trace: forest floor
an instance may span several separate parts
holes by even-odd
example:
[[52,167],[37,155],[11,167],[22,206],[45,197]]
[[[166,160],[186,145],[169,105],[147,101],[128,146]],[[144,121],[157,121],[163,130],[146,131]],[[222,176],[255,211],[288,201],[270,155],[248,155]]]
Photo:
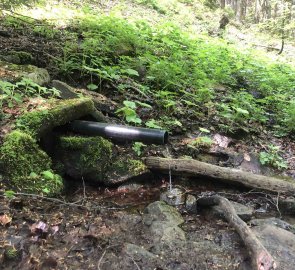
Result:
[[[185,221],[181,227],[186,236],[185,244],[176,242],[175,247],[167,246],[159,248],[148,238],[143,220],[144,210],[147,205],[158,200],[162,191],[167,188],[169,179],[168,175],[150,175],[143,181],[112,188],[106,187],[94,187],[82,182],[69,182],[70,187],[63,196],[57,200],[51,199],[47,200],[33,195],[25,194],[12,199],[0,196],[0,269],[136,269],[184,269],[207,269],[250,270],[247,252],[237,233],[224,220],[212,216],[202,209],[190,215],[183,207],[179,209]],[[174,130],[167,147],[152,146],[143,149],[142,155],[146,156],[156,154],[167,157],[189,156],[223,166],[237,168],[253,172],[295,179],[295,142],[289,137],[279,138],[269,133],[233,137],[222,135],[217,132],[211,133],[214,144],[208,149],[203,150],[186,147],[190,142],[202,134],[198,128],[199,123],[190,123],[185,114],[181,120],[183,127],[179,130]],[[254,211],[253,217],[275,217],[282,218],[275,196],[260,192],[250,191],[236,187],[218,185],[209,179],[185,179],[172,175],[173,184],[183,186],[188,193],[198,196],[204,193],[217,193],[242,204],[253,207]],[[31,35],[24,29],[5,28],[9,36],[1,37],[0,46],[0,54],[5,54],[10,51],[21,51],[30,53],[34,60],[30,63],[48,69],[53,79],[62,79],[50,64],[56,58],[60,57],[61,53],[57,40],[48,40],[45,36]],[[282,171],[261,166],[256,155],[270,144],[279,145],[282,156],[289,168]],[[12,124],[20,113],[35,106],[30,100],[25,100],[23,104],[13,108],[3,107],[3,112],[9,115],[1,124],[0,139],[9,132]],[[248,38],[252,39],[250,34],[239,35],[234,28],[230,28],[234,42],[251,46],[259,41],[250,42]],[[118,96],[107,89],[106,96],[117,101],[123,101],[124,97]],[[286,45],[286,59],[295,53],[294,45]],[[72,78],[66,82],[76,86],[81,83]],[[284,219],[295,225],[295,220],[289,216],[283,216]],[[135,10],[139,10],[138,17],[142,16],[142,10],[135,4]],[[272,46],[279,47],[279,40],[276,40]],[[121,9],[122,13],[129,13],[122,5]],[[111,10],[111,6],[106,5],[104,11]],[[6,186],[0,186],[1,191]]]

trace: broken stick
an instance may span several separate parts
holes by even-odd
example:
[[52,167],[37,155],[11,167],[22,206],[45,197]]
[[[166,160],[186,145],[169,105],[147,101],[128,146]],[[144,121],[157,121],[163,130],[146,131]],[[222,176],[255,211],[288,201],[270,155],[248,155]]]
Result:
[[295,194],[295,183],[285,181],[277,178],[254,174],[249,172],[242,171],[237,169],[222,167],[191,159],[175,159],[155,157],[146,157],[145,160],[145,164],[149,169],[154,170],[169,171],[169,169],[176,174],[180,174],[181,175],[185,173],[192,175],[198,175],[207,176],[221,181],[233,183],[237,184],[241,184],[246,187],[253,189],[265,190],[270,192],[274,192],[290,194]]
[[215,195],[214,196],[204,197],[198,199],[198,205],[208,206],[219,205],[221,208],[227,221],[233,226],[240,236],[249,252],[252,264],[253,269],[258,270],[272,270],[277,268],[276,263],[271,255],[257,238],[251,230],[243,220],[239,218],[235,210],[230,201],[221,196]]

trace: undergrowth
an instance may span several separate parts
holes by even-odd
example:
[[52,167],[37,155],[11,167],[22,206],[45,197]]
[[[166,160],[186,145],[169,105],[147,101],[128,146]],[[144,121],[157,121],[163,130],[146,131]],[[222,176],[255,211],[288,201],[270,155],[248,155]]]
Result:
[[[201,36],[187,32],[169,22],[151,25],[144,20],[133,22],[111,15],[106,15],[95,16],[88,13],[71,21],[71,26],[63,30],[64,40],[61,45],[62,49],[62,56],[56,62],[61,76],[68,78],[80,78],[90,90],[101,92],[110,96],[119,95],[123,96],[122,100],[147,103],[153,108],[145,108],[140,105],[132,108],[137,124],[143,125],[151,121],[155,126],[166,126],[162,119],[167,119],[172,122],[184,120],[206,122],[208,126],[213,125],[225,132],[235,133],[241,131],[248,133],[257,132],[268,130],[279,136],[294,135],[295,103],[295,68],[284,63],[276,63],[252,51],[242,52],[222,39]],[[53,32],[42,30],[48,37],[58,36],[55,28]],[[125,118],[130,120],[124,113],[127,109],[121,105],[124,109],[119,111]],[[151,5],[154,1],[136,1]],[[141,112],[150,109],[148,116]]]

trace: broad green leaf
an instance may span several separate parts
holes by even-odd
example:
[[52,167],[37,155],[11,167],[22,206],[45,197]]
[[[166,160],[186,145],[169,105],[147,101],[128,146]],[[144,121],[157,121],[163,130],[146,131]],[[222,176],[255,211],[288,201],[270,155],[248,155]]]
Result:
[[87,87],[89,90],[93,91],[99,88],[98,87],[98,86],[94,84],[88,84]]
[[210,130],[203,128],[199,128],[200,131],[206,133],[210,133]]
[[122,103],[125,105],[125,106],[133,109],[137,109],[135,108],[137,107],[135,102],[126,100]]

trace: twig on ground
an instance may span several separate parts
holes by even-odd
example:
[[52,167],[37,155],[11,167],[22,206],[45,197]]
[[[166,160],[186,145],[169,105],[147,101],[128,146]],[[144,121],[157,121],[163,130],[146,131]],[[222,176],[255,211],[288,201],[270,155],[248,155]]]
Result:
[[132,256],[129,256],[137,268],[138,270],[142,270],[141,269]]
[[100,267],[101,261],[102,263],[103,258],[105,255],[108,248],[108,246],[103,252],[99,260],[97,265],[97,269],[100,270],[101,269]]

